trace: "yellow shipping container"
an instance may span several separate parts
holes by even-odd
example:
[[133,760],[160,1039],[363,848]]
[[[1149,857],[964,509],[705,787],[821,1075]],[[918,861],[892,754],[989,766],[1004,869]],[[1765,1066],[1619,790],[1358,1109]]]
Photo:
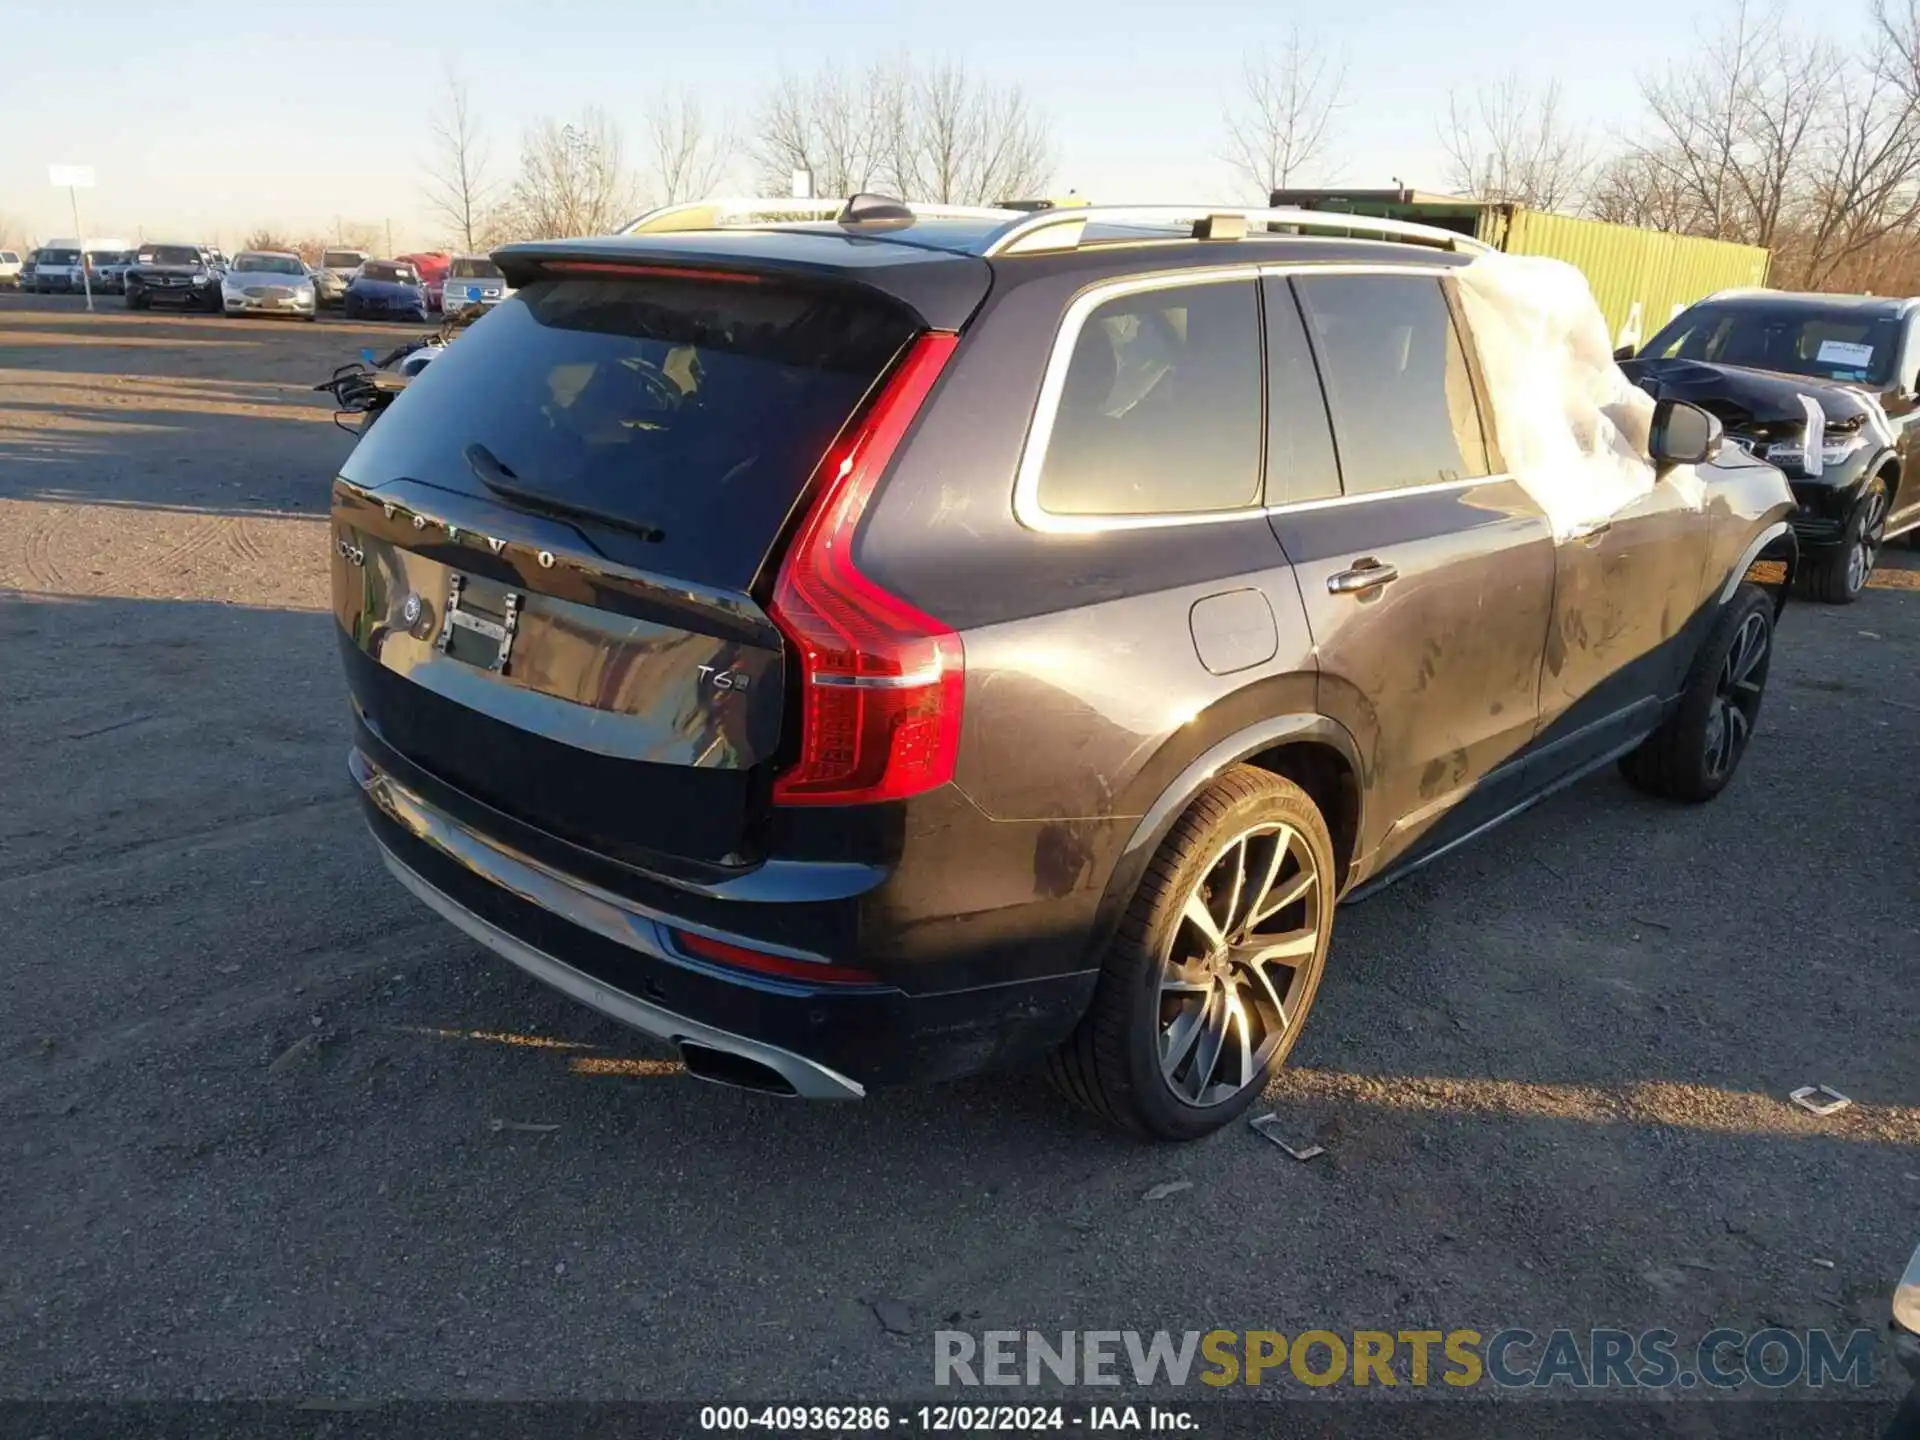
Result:
[[1718,290],[1764,286],[1771,256],[1766,249],[1533,210],[1513,204],[1404,190],[1284,190],[1273,193],[1273,205],[1402,219],[1434,225],[1472,236],[1508,254],[1547,256],[1572,263],[1585,274],[1617,344],[1636,343],[1653,335],[1676,311]]

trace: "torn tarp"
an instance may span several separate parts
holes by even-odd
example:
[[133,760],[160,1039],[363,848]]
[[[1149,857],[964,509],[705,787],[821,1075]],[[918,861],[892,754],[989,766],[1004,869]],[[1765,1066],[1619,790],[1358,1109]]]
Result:
[[[1647,449],[1655,401],[1630,382],[1614,362],[1606,324],[1582,272],[1563,261],[1489,253],[1454,272],[1492,398],[1495,430],[1507,469],[1545,511],[1557,540],[1613,515],[1651,492],[1657,478]],[[1699,505],[1703,487],[1688,472],[1676,471],[1664,482],[1677,485],[1689,504]]]

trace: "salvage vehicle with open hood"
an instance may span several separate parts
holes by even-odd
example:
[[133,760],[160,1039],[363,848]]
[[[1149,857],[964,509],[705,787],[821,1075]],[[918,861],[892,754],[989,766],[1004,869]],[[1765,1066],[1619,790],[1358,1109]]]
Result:
[[512,293],[409,382],[341,466],[332,491],[330,583],[354,726],[350,769],[379,852],[397,881],[463,932],[551,986],[676,1046],[693,1075],[793,1096],[854,1099],[873,1087],[1039,1061],[1071,1100],[1150,1137],[1194,1139],[1242,1115],[1301,1035],[1324,971],[1338,903],[1374,891],[1615,760],[1633,785],[1683,803],[1719,795],[1749,750],[1795,551],[1787,481],[1685,400],[1655,401],[1625,381],[1586,281],[1567,265],[1500,256],[1457,234],[1393,221],[1213,206],[970,211],[857,195],[832,216],[793,218],[794,200],[687,207],[613,237],[512,244],[494,254]]
[[1803,583],[1811,597],[1846,604],[1860,596],[1886,541],[1920,530],[1920,483],[1912,475],[1920,448],[1920,300],[1753,290],[1718,294],[1683,311],[1621,366],[1649,394],[1692,402],[1717,415],[1731,440],[1786,472],[1798,504],[1792,521],[1804,553]]

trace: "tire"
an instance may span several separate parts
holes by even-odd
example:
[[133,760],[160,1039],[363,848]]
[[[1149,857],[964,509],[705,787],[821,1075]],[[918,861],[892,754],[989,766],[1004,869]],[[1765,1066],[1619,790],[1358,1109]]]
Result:
[[[1324,968],[1335,902],[1333,849],[1326,823],[1311,798],[1289,779],[1240,764],[1225,771],[1192,802],[1156,852],[1106,951],[1092,1002],[1072,1036],[1048,1059],[1048,1077],[1067,1099],[1139,1135],[1166,1141],[1194,1140],[1223,1128],[1245,1112],[1291,1049],[1304,1026]],[[1271,979],[1264,989],[1237,959],[1264,950],[1275,954],[1263,967]],[[1245,945],[1216,945],[1192,915],[1199,904],[1226,942],[1253,931]],[[1260,905],[1277,898],[1282,902],[1254,927],[1247,922]]]
[[139,296],[130,291],[125,293],[124,305],[126,309],[133,311],[142,309]]
[[1889,505],[1889,490],[1884,476],[1876,476],[1865,486],[1848,519],[1843,541],[1803,569],[1801,588],[1805,596],[1816,601],[1836,605],[1854,603],[1864,591],[1884,544],[1885,521]]
[[1772,598],[1756,585],[1741,584],[1702,647],[1676,710],[1649,738],[1619,762],[1622,773],[1634,787],[1658,797],[1686,803],[1702,803],[1716,797],[1731,780],[1748,747],[1758,717],[1773,648],[1774,607]]

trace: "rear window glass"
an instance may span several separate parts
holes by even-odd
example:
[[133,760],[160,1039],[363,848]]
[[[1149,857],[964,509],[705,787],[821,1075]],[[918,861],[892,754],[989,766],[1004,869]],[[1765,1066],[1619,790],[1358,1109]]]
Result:
[[1260,313],[1253,281],[1249,280],[1166,288],[1118,297],[1097,307],[1085,320],[1069,363],[1037,490],[1041,508],[1056,514],[1170,514],[1226,510],[1255,504],[1259,497],[1261,408]]
[[1319,358],[1337,442],[1345,493],[1352,495],[1482,477],[1488,473],[1486,448],[1466,358],[1439,280],[1413,275],[1354,274],[1302,276],[1293,281]]
[[415,284],[419,283],[419,277],[411,265],[402,265],[389,262],[370,261],[360,268],[361,278],[376,282]]
[[78,252],[73,250],[49,249],[38,252],[39,263],[52,266],[71,265],[78,263]]
[[452,261],[449,277],[465,279],[500,278],[501,271],[490,259],[463,259]]
[[606,553],[642,568],[708,584],[742,589],[752,580],[825,448],[914,328],[904,312],[864,297],[759,284],[661,278],[540,280],[495,308],[431,363],[349,458],[347,478],[368,486],[405,476],[512,505],[477,479],[464,454],[476,442],[512,473],[516,487],[562,506],[582,507],[664,533],[656,543],[589,519],[574,519]]

